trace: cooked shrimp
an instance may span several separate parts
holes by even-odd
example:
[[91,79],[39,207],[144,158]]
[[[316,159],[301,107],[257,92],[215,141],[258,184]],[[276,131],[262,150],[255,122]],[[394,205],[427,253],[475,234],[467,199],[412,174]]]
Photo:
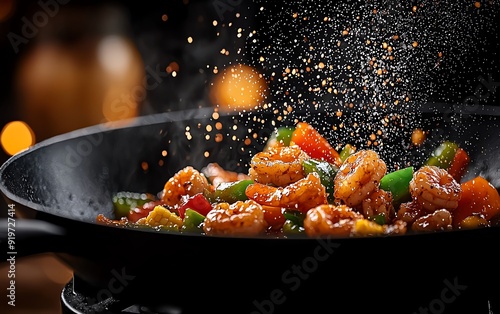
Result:
[[392,197],[391,193],[380,189],[378,189],[373,192],[366,198],[362,201],[362,205],[361,210],[363,214],[366,218],[370,218],[377,215],[382,215],[385,219],[386,222],[390,222],[393,218],[395,213],[394,208],[392,204]]
[[253,200],[262,205],[293,209],[305,212],[311,208],[319,205],[328,203],[327,198],[326,189],[321,183],[321,181],[317,173],[313,172],[306,177],[287,186],[283,187],[275,187],[259,183],[252,184],[247,187],[245,193],[248,198]]
[[355,207],[361,204],[363,200],[378,188],[381,178],[385,175],[387,168],[385,163],[374,150],[360,150],[347,158],[341,166],[334,180],[334,197],[341,200],[347,205],[351,207]]
[[411,201],[411,202],[402,203],[400,206],[398,212],[397,210],[396,218],[407,223],[410,227],[415,221],[415,220],[424,215],[425,215],[425,213],[421,206],[417,203],[415,201]]
[[452,211],[458,207],[458,202],[461,196],[461,187],[449,173],[445,170],[435,166],[424,166],[415,172],[411,181],[410,182],[410,190],[412,197],[417,203],[421,205],[423,209],[430,213],[438,209],[446,209]]
[[215,188],[221,183],[226,182],[232,182],[249,179],[249,176],[245,174],[226,170],[217,163],[210,163],[201,170],[201,171],[210,181]]
[[284,186],[297,181],[305,177],[305,173],[302,166],[302,162],[309,156],[296,145],[291,146],[279,147],[272,147],[267,151],[260,152],[254,155],[250,162],[249,176],[256,182],[263,184],[271,184],[277,186]]
[[448,210],[444,209],[440,209],[421,217],[417,218],[416,220],[412,225],[411,229],[418,232],[429,231],[433,231],[452,230],[452,215]]
[[327,204],[325,205],[320,205],[311,209],[308,211],[304,220],[304,230],[308,236],[319,236],[323,235],[340,236],[350,236],[356,223],[356,221],[364,218],[361,214],[356,212],[351,208],[345,205],[337,205]]
[[187,166],[179,171],[172,177],[167,181],[162,192],[162,200],[165,205],[173,206],[177,204],[181,201],[182,196],[187,195],[192,196],[198,193],[202,193],[206,189],[208,189],[209,185],[207,178],[202,174],[191,166]]
[[212,210],[205,216],[203,227],[204,232],[208,235],[224,235],[247,236],[253,236],[258,235],[264,232],[268,226],[268,225],[264,217],[264,211],[261,205],[251,200],[247,200],[245,201],[240,201],[230,204],[225,202],[216,204]]

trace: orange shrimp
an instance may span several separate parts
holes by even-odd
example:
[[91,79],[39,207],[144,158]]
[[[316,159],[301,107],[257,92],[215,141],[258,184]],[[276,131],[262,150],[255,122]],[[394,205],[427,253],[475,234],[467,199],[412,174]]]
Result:
[[228,182],[232,182],[249,179],[249,176],[245,174],[226,170],[217,163],[209,163],[208,165],[201,169],[201,173],[205,175],[212,183],[213,186],[216,187],[221,183]]
[[402,203],[399,208],[396,215],[396,219],[406,222],[410,227],[415,221],[415,220],[424,215],[425,215],[425,213],[421,206],[414,201],[403,203]]
[[173,206],[179,203],[184,195],[192,196],[199,193],[202,193],[209,188],[209,184],[207,178],[201,173],[191,166],[187,166],[179,171],[167,181],[162,192],[162,200],[164,205]]
[[394,207],[392,204],[392,197],[391,193],[380,189],[378,189],[373,192],[366,198],[362,202],[361,210],[363,214],[366,218],[370,218],[377,215],[382,215],[385,219],[386,223],[390,221],[394,218],[395,212]]
[[230,204],[226,202],[215,204],[213,209],[207,214],[204,220],[203,227],[204,232],[208,235],[223,235],[246,236],[255,236],[264,233],[268,226],[262,206],[254,201],[250,200],[240,201]]
[[296,145],[291,146],[279,147],[272,147],[267,151],[260,152],[253,156],[250,163],[250,168],[248,173],[251,179],[262,184],[269,184],[277,186],[284,186],[297,181],[305,177],[305,173],[302,166],[302,162],[309,156]]
[[304,178],[289,185],[284,187],[276,187],[258,183],[251,184],[246,189],[245,193],[248,198],[253,200],[260,204],[268,206],[279,207],[298,210],[304,212],[315,206],[328,203],[326,191],[325,187],[322,185],[318,174],[313,172],[309,174]]
[[381,178],[385,175],[387,168],[385,163],[374,150],[360,150],[347,158],[342,164],[334,179],[334,197],[341,200],[347,205],[351,207],[355,207],[361,204],[363,200],[378,188]]
[[424,166],[415,172],[409,186],[412,197],[425,210],[429,213],[439,209],[445,209],[452,211],[457,208],[461,195],[461,187],[449,173],[444,169],[434,166]]
[[362,215],[346,205],[337,205],[328,204],[324,205],[320,205],[311,209],[308,211],[304,220],[304,227],[305,233],[309,236],[319,236],[326,235],[343,237],[341,236],[350,236],[357,220],[364,219]]
[[414,231],[420,232],[429,231],[437,231],[452,230],[452,215],[448,210],[444,209],[439,209],[429,214],[419,217],[415,221],[410,228]]

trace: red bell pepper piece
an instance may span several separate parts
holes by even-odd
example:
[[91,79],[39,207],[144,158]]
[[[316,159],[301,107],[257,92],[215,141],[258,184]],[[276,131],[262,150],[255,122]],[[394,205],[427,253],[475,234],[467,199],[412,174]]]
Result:
[[140,219],[148,216],[149,212],[151,212],[157,205],[161,205],[164,203],[160,200],[154,200],[156,201],[151,201],[146,203],[141,206],[136,207],[131,209],[127,215],[127,219],[131,222],[136,222]]
[[211,204],[206,197],[201,192],[192,196],[188,196],[184,198],[180,205],[177,209],[178,215],[179,213],[180,218],[184,219],[186,209],[190,208],[195,211],[204,216],[206,216],[212,208]]
[[291,141],[292,142],[297,145],[312,158],[323,160],[340,167],[342,162],[339,154],[321,134],[311,125],[306,122],[300,122],[296,124],[295,129],[292,134]]
[[460,182],[465,172],[470,161],[470,157],[469,156],[465,150],[461,148],[458,148],[452,161],[451,164],[447,170],[450,175],[458,182]]

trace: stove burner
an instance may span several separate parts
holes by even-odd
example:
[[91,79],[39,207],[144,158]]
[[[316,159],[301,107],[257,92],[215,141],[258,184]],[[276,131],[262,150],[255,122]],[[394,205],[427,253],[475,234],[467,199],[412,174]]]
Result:
[[98,294],[87,291],[83,292],[84,289],[75,289],[75,285],[81,286],[78,282],[78,278],[73,277],[64,287],[61,294],[61,302],[62,314],[110,314],[119,313],[142,314],[182,314],[183,312],[181,308],[167,304],[159,306],[155,305],[155,307],[138,304],[130,304],[114,298],[112,296],[101,301],[98,302],[92,297]]

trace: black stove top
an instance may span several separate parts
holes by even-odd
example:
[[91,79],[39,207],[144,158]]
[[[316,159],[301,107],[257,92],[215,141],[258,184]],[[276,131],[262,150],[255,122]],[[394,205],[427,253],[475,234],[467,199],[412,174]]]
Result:
[[106,314],[123,313],[146,314],[185,314],[180,307],[167,304],[154,305],[134,304],[133,300],[119,300],[106,290],[102,289],[100,290],[92,289],[87,286],[77,278],[73,277],[64,287],[61,294],[61,302],[62,314]]

